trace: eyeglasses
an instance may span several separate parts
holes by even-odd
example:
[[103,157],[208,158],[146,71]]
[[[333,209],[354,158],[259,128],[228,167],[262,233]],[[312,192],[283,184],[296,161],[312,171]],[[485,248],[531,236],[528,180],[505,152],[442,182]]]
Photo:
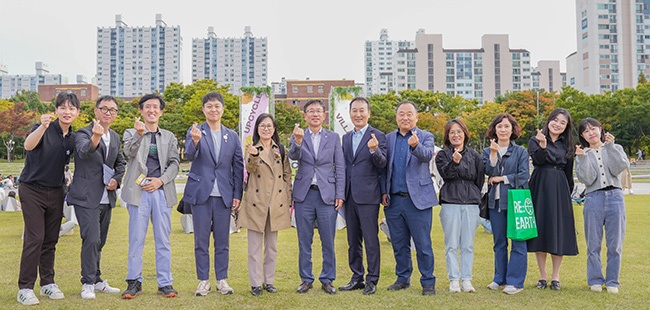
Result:
[[118,109],[112,108],[102,107],[97,108],[103,113],[105,114],[109,114],[116,115],[118,111]]
[[465,133],[461,131],[450,131],[449,134],[449,136],[461,136]]
[[271,124],[262,124],[258,126],[259,128],[264,129],[272,129],[275,127]]
[[309,114],[319,114],[324,112],[325,111],[321,109],[315,110],[309,109],[311,110],[307,110],[306,113]]

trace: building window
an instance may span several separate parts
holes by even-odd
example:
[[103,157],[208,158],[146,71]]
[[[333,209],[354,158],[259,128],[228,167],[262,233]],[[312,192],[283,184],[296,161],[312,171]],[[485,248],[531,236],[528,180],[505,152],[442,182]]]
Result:
[[324,87],[323,85],[319,85],[318,88],[318,93],[323,93],[324,91]]
[[307,85],[307,92],[309,93],[313,93],[313,86],[309,85],[308,87]]
[[293,87],[292,85],[292,91],[293,93],[297,93],[298,91],[298,86],[294,85]]

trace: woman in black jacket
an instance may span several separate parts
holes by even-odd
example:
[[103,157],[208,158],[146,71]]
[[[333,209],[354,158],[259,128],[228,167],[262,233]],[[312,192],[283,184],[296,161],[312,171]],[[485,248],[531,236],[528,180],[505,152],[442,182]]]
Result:
[[[444,142],[445,148],[436,155],[436,164],[444,183],[440,192],[440,200],[442,208],[440,212],[440,217],[444,234],[446,263],[450,282],[449,292],[460,292],[462,287],[463,292],[476,292],[471,282],[472,278],[472,267],[474,255],[474,243],[475,231],[479,224],[479,210],[478,205],[481,198],[481,192],[484,182],[484,166],[481,156],[474,150],[466,146],[469,139],[467,127],[460,119],[453,119],[446,123],[444,130]],[[457,255],[460,247],[460,269]]]

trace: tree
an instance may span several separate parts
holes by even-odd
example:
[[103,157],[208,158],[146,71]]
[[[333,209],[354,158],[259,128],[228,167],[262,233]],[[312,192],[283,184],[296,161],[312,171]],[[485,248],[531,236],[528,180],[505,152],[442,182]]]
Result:
[[0,135],[6,148],[7,154],[7,161],[11,162],[16,142],[15,139],[16,136],[25,136],[30,132],[31,124],[35,118],[36,114],[31,111],[27,111],[24,109],[25,103],[21,102],[17,102],[12,104],[14,106],[0,112]]
[[24,109],[28,110],[33,111],[39,114],[44,114],[49,111],[54,111],[50,108],[55,105],[50,106],[40,100],[39,95],[37,91],[27,90],[21,90],[9,99],[9,101],[14,102],[24,102],[25,104]]
[[645,75],[644,72],[639,72],[638,79],[638,84],[643,84],[647,83],[647,80]]
[[281,141],[283,144],[288,145],[289,138],[292,133],[294,128],[294,124],[298,123],[303,129],[306,125],[303,115],[299,107],[286,102],[276,102],[275,107],[275,118],[277,126],[276,131],[277,131]]

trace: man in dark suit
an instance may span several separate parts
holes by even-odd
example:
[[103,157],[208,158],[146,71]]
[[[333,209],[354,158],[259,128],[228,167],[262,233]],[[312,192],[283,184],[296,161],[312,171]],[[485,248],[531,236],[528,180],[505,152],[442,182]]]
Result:
[[[351,280],[347,285],[339,287],[340,291],[349,291],[363,288],[366,295],[375,294],[380,272],[380,251],[378,235],[378,224],[379,204],[385,191],[386,139],[383,133],[369,125],[370,109],[369,103],[366,98],[358,97],[353,99],[350,104],[350,117],[355,127],[353,131],[346,133],[342,139],[342,146],[346,167],[346,185],[345,190],[347,235],[349,248],[348,253],[349,266],[353,274]],[[367,275],[364,284],[363,247],[361,243],[365,243],[367,262]]]
[[185,189],[183,200],[192,205],[196,264],[197,276],[200,282],[195,293],[196,296],[206,296],[211,289],[209,280],[210,262],[209,250],[211,229],[214,237],[214,260],[217,291],[222,294],[233,294],[233,290],[226,281],[228,277],[229,247],[231,208],[237,208],[242,197],[243,177],[243,164],[242,149],[237,133],[221,124],[221,117],[224,111],[224,98],[219,92],[210,92],[203,97],[203,112],[207,121],[199,126],[193,125],[188,131],[185,146],[186,158],[192,162],[188,180]]
[[77,131],[75,139],[75,167],[73,181],[70,187],[67,198],[68,204],[75,206],[75,214],[79,225],[82,240],[81,259],[81,277],[82,286],[81,295],[82,299],[95,299],[95,292],[112,293],[119,293],[121,290],[109,286],[108,282],[101,278],[100,263],[102,249],[106,242],[112,212],[117,198],[116,191],[123,177],[126,163],[122,150],[119,135],[109,127],[115,119],[118,111],[117,100],[111,96],[104,96],[97,99],[94,111],[96,118],[91,124]]
[[383,204],[391,239],[396,262],[396,273],[398,277],[395,283],[389,286],[387,290],[400,290],[410,287],[410,278],[412,271],[410,241],[412,236],[415,245],[419,269],[421,273],[420,282],[423,288],[422,295],[435,295],[434,259],[431,240],[432,212],[432,207],[438,203],[429,168],[429,164],[432,159],[434,151],[434,138],[432,134],[416,127],[418,117],[416,104],[410,101],[403,101],[397,106],[396,119],[399,129],[387,134],[387,155],[388,153],[386,192],[383,196]]
[[298,168],[293,186],[293,199],[295,203],[295,216],[299,242],[299,272],[303,283],[297,288],[297,293],[306,293],[311,287],[315,277],[312,272],[311,249],[314,231],[314,223],[317,223],[322,246],[323,259],[322,266],[322,271],[319,279],[322,284],[322,289],[329,294],[335,294],[336,290],[332,284],[336,276],[336,270],[334,240],[336,228],[337,211],[342,211],[344,199],[345,173],[344,160],[339,135],[321,127],[326,114],[323,103],[319,100],[309,100],[304,107],[304,117],[308,124],[308,130],[304,131],[296,123],[290,143],[289,158],[298,161]]

